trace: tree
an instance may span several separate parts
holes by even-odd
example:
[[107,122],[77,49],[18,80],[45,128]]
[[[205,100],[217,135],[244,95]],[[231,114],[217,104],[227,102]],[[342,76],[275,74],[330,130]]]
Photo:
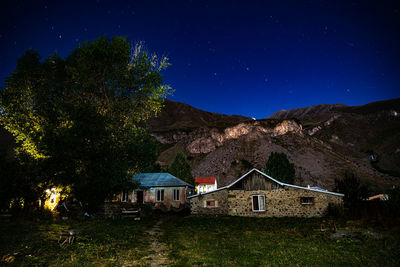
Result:
[[271,153],[265,166],[264,171],[265,173],[278,180],[285,183],[293,184],[295,176],[295,171],[294,164],[290,163],[286,155],[287,154],[276,152],[271,152]]
[[190,165],[188,164],[186,156],[182,153],[178,152],[173,162],[169,167],[168,169],[169,173],[175,176],[192,185],[194,184],[194,179],[191,172],[192,171]]
[[169,65],[167,58],[160,58],[145,51],[141,43],[134,46],[122,37],[107,38],[102,37],[92,42],[86,42],[75,49],[64,59],[55,53],[41,61],[37,51],[29,50],[19,58],[16,69],[6,81],[6,87],[0,90],[0,123],[13,134],[21,145],[17,150],[17,154],[24,153],[40,164],[42,172],[40,174],[47,182],[71,186],[71,193],[93,209],[107,197],[130,184],[131,175],[145,169],[154,164],[158,154],[157,144],[139,124],[161,110],[163,100],[171,91],[170,87],[162,84],[161,72]]
[[364,199],[368,196],[368,189],[366,185],[361,183],[359,179],[352,173],[346,172],[344,178],[339,180],[340,179],[335,179],[335,190],[340,193],[344,194],[343,200],[346,207],[350,208],[354,208]]

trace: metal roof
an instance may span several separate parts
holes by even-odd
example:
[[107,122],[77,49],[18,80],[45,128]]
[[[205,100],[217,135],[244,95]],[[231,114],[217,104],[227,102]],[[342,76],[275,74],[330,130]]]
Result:
[[195,183],[198,184],[214,184],[216,180],[216,177],[196,177],[195,179]]
[[258,172],[259,173],[269,179],[279,184],[279,185],[301,189],[312,191],[329,194],[342,197],[345,195],[343,194],[329,191],[324,189],[320,189],[298,186],[281,182],[262,172],[255,168],[254,168],[236,180],[232,183],[226,186],[218,188],[218,189],[204,193],[197,194],[189,197],[187,198],[191,198],[196,197],[200,195],[206,194],[225,189],[228,189],[241,180],[254,171]]
[[143,189],[146,189],[152,187],[173,187],[186,186],[193,187],[193,186],[172,175],[168,173],[139,173],[133,177],[133,180],[140,183],[139,187]]

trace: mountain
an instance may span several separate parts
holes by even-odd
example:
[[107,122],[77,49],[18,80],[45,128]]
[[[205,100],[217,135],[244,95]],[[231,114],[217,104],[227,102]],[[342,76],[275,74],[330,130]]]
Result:
[[295,109],[288,111],[279,111],[269,117],[274,119],[293,118],[298,120],[304,127],[304,132],[328,144],[340,153],[357,161],[366,161],[363,159],[368,158],[373,167],[378,171],[400,177],[400,98],[391,100],[374,102],[364,105],[351,107],[343,105],[317,105],[312,107]]
[[400,184],[400,105],[400,98],[388,101],[376,102],[361,106],[352,107],[341,104],[325,104],[302,108],[277,112],[266,119],[258,120],[241,116],[231,116],[203,111],[182,103],[167,100],[164,108],[158,117],[148,121],[147,126],[152,136],[160,142],[161,153],[158,160],[161,166],[167,167],[173,160],[177,152],[185,153],[192,167],[194,176],[217,176],[219,186],[226,185],[239,177],[252,168],[263,168],[271,152],[284,152],[296,167],[296,185],[313,185],[333,189],[334,179],[343,177],[346,172],[351,172],[371,186],[386,187]]
[[[158,117],[148,120],[145,126],[153,137],[159,141],[161,151],[158,161],[165,170],[172,162],[177,152],[182,152],[187,156],[194,176],[217,177],[219,187],[226,185],[238,178],[254,167],[262,170],[271,152],[284,152],[295,166],[296,172],[295,184],[305,186],[310,185],[330,189],[334,189],[334,179],[344,177],[345,172],[352,172],[361,180],[369,184],[378,190],[400,184],[400,99],[375,102],[360,106],[348,106],[341,104],[324,104],[296,109],[279,111],[265,119],[259,120],[237,115],[226,115],[199,110],[187,104],[166,100],[165,105]],[[6,131],[0,127],[0,147],[10,152],[15,145],[13,137]]]

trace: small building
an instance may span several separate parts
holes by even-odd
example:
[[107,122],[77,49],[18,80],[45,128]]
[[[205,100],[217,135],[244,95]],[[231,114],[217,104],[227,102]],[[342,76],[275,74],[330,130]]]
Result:
[[195,188],[197,193],[205,193],[211,191],[213,191],[217,189],[217,181],[216,177],[196,177],[195,180]]
[[190,197],[191,213],[197,215],[223,215],[240,216],[263,217],[320,217],[325,214],[330,204],[342,205],[343,201],[343,194],[332,192],[326,190],[309,187],[304,187],[283,183],[256,169],[252,169],[231,184],[206,193],[200,193]]
[[150,205],[154,208],[158,208],[164,210],[169,210],[173,209],[177,210],[185,208],[187,204],[187,197],[194,192],[194,187],[191,185],[168,173],[140,173],[133,177],[133,181],[139,183],[139,188],[132,191],[123,191],[119,197],[119,201],[129,203],[146,204]]

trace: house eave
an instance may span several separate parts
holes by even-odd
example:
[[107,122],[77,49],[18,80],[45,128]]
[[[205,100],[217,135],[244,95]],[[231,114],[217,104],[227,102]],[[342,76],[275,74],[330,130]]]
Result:
[[192,196],[187,197],[188,199],[201,196],[204,195],[212,193],[223,190],[229,188],[226,186],[224,187],[223,187],[210,191],[202,193],[197,194]]
[[329,194],[342,197],[344,196],[344,194],[333,192],[322,190],[314,189],[306,187],[299,186],[285,183],[283,183],[262,172],[255,168],[254,168],[248,172],[226,187],[229,188],[244,178],[249,174],[254,171],[255,171],[267,178],[282,186],[286,186],[295,188],[307,190],[316,192],[321,193]]

